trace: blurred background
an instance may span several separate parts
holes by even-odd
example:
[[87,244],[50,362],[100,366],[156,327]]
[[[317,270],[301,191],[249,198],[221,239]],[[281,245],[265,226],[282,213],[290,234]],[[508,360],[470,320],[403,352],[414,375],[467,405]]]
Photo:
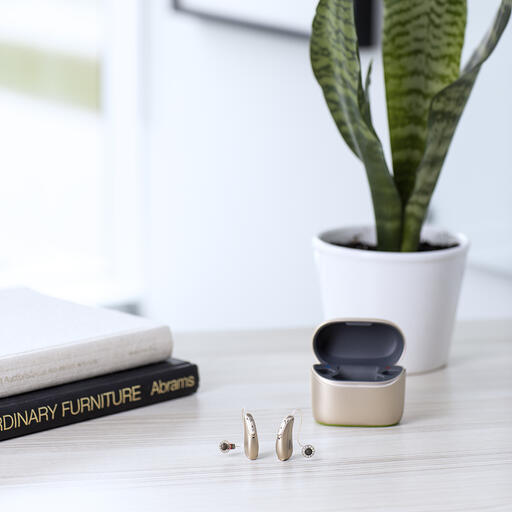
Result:
[[[371,222],[372,212],[364,170],[339,136],[309,66],[307,32],[317,3],[313,0],[181,0],[0,0],[0,287],[25,285],[43,292],[81,302],[121,308],[168,322],[176,330],[268,328],[313,325],[322,319],[311,244],[314,234],[338,225]],[[467,234],[473,243],[459,311],[460,318],[502,317],[512,315],[512,100],[512,30],[509,26],[495,52],[483,67],[449,153],[432,203],[431,222]],[[375,58],[371,96],[375,123],[386,148],[388,140],[378,28],[379,1],[374,2],[374,44],[361,50],[364,65]],[[488,27],[500,1],[468,0],[468,24],[464,57],[468,56]],[[216,18],[233,18],[242,23],[225,22]]]

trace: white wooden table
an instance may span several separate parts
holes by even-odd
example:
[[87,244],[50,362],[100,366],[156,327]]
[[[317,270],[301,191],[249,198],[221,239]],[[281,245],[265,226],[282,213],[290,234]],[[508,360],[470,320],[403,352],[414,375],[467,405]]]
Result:
[[[196,361],[200,366],[201,382],[198,395],[0,443],[0,507],[2,511],[81,510],[173,510],[196,510],[421,511],[512,511],[512,321],[459,325],[448,369],[408,378],[405,414],[400,426],[384,428],[349,428],[320,426],[312,420],[309,393],[309,370],[313,360],[310,343],[312,330],[176,335],[176,356]],[[306,460],[297,451],[288,462],[279,462],[274,454],[275,436],[281,418],[296,407],[305,411],[301,439],[316,446],[316,457]],[[223,456],[217,446],[223,438],[238,443],[242,441],[240,408],[244,407],[255,415],[260,439],[260,458],[248,462],[241,450]]]

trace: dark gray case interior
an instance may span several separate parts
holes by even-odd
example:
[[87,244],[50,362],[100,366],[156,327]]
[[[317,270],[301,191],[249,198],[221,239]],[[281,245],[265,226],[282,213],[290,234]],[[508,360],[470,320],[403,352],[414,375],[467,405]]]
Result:
[[314,365],[314,369],[320,376],[337,381],[383,381],[390,380],[399,375],[403,368],[395,365],[402,355],[405,343],[402,332],[392,324],[382,321],[337,320],[321,325],[313,337],[313,348],[316,355],[321,364]]

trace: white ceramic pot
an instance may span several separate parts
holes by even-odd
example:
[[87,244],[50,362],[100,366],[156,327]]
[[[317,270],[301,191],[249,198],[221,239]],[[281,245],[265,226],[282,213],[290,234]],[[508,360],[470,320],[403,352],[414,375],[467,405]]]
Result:
[[462,279],[469,245],[467,238],[461,234],[452,234],[440,229],[427,226],[423,229],[422,240],[441,245],[457,243],[455,247],[433,251],[410,253],[370,251],[341,247],[333,243],[346,243],[356,239],[369,244],[375,244],[375,231],[372,226],[342,228],[324,232],[314,239],[315,257],[319,274],[324,315],[326,320],[351,317],[383,319],[397,324],[405,335],[406,349],[399,363],[412,373],[430,371],[443,366],[447,363]]

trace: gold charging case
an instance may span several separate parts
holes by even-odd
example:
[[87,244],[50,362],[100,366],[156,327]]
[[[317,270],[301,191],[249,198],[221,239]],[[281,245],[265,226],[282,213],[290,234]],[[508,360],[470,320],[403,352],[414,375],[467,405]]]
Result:
[[316,331],[313,338],[313,349],[319,362],[313,366],[311,371],[312,407],[315,420],[322,424],[338,426],[388,426],[397,424],[402,417],[404,405],[406,372],[404,368],[396,365],[404,350],[405,342],[403,334],[397,326],[388,321],[368,319],[337,319],[322,324]]

